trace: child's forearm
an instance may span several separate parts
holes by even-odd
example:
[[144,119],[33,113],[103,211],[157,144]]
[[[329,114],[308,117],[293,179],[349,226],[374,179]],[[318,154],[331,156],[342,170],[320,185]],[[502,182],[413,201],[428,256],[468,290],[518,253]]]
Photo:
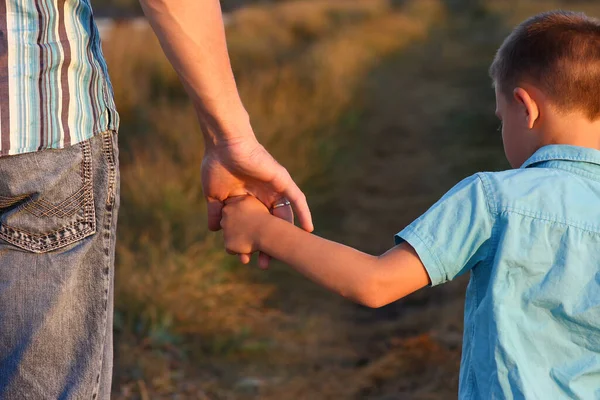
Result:
[[381,256],[372,256],[341,244],[330,241],[302,230],[283,220],[268,215],[261,223],[260,236],[258,242],[258,249],[284,262],[320,285],[351,300],[369,307],[379,307],[397,300],[429,284],[430,280],[427,271],[414,249],[406,242],[396,246]]
[[284,262],[312,280],[328,289],[354,301],[369,306],[373,306],[371,284],[374,280],[375,266],[378,258],[338,243],[333,242],[301,230],[293,225],[278,218],[269,217],[261,229],[259,244],[260,250],[273,257]]
[[372,256],[335,242],[329,241],[304,231],[285,221],[270,215],[264,205],[251,196],[238,196],[230,199],[224,209],[221,224],[224,231],[225,246],[230,253],[248,253],[260,251],[285,262],[309,278],[328,289],[359,303],[372,307],[382,306],[405,296],[421,288],[429,283],[428,273],[415,250],[406,242],[401,243],[379,257]]

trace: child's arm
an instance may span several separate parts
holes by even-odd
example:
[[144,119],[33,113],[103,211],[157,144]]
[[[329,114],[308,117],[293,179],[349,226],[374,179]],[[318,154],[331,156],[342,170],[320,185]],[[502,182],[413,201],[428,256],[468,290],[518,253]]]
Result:
[[247,253],[259,250],[288,264],[312,280],[330,290],[361,304],[371,307],[380,307],[403,297],[429,284],[429,277],[425,268],[412,247],[406,243],[402,243],[379,257],[369,255],[344,245],[330,241],[303,231],[291,224],[270,215],[264,206],[251,196],[243,196],[230,200],[224,210],[222,224],[224,231],[226,246],[230,252]]
[[265,220],[265,224],[258,239],[258,246],[260,250],[288,264],[307,277],[328,289],[354,301],[369,307],[380,307],[399,299],[429,284],[429,277],[419,258],[410,245],[405,242],[393,248],[379,257],[370,255],[349,247],[306,232],[282,220],[271,217]]

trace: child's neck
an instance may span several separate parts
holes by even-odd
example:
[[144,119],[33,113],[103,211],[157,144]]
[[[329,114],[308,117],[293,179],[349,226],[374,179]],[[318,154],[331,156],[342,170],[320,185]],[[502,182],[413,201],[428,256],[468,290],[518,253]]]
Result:
[[564,144],[591,148],[600,150],[600,119],[591,122],[585,115],[578,113],[563,115],[555,115],[548,118],[541,134],[541,146],[553,144]]

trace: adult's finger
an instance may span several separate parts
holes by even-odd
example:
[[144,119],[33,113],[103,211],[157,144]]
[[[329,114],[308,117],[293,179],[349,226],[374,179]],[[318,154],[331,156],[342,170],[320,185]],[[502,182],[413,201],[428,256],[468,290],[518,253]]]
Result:
[[258,258],[258,264],[259,268],[264,270],[268,269],[271,258],[270,256],[264,253],[260,252]]
[[[283,194],[290,201],[297,216],[299,221],[300,226],[307,232],[312,232],[314,229],[311,213],[307,202],[306,197],[303,193],[294,182],[290,179],[290,184]],[[279,207],[282,208],[290,208],[288,207]]]
[[272,209],[272,214],[277,217],[285,220],[288,222],[293,223],[294,221],[294,216],[292,208],[288,205],[289,206],[283,206]]
[[207,198],[207,204],[208,226],[209,230],[213,231],[217,231],[221,229],[221,225],[220,224],[222,216],[222,212],[223,204],[222,202],[216,199],[212,198]]

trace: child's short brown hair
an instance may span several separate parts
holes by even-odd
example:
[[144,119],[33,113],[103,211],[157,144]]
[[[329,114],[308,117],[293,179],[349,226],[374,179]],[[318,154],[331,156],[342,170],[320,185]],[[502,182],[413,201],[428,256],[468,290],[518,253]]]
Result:
[[502,93],[511,99],[513,89],[524,82],[532,84],[542,90],[559,109],[565,111],[582,110],[592,121],[600,117],[600,20],[589,17],[582,13],[559,11],[552,11],[533,16],[516,27],[500,47],[490,68],[490,75]]

